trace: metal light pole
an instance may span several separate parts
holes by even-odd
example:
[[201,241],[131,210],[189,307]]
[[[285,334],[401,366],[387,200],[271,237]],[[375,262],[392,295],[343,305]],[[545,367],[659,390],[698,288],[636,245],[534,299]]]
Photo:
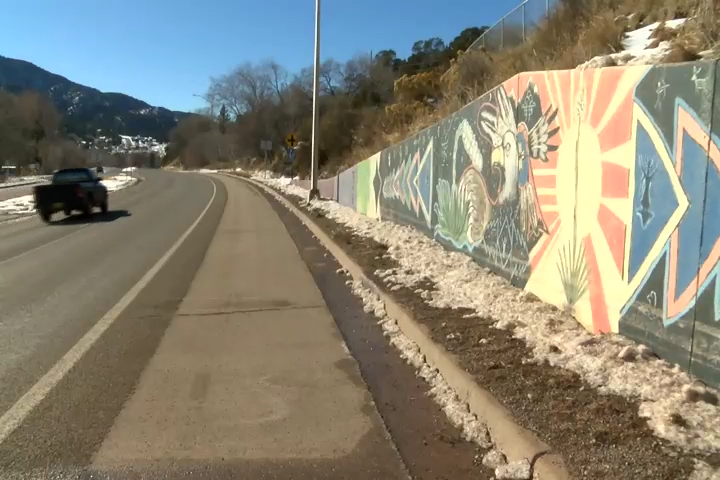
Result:
[[319,134],[318,130],[319,116],[318,106],[319,96],[320,58],[320,22],[321,0],[315,0],[315,36],[314,59],[313,101],[312,126],[311,146],[312,150],[311,159],[311,186],[308,201],[319,198],[318,181],[317,177],[318,171]]

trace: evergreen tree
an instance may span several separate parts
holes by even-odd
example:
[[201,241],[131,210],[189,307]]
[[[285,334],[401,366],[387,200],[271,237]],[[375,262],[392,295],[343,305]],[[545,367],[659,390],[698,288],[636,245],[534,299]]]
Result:
[[228,113],[225,105],[222,105],[220,109],[218,120],[219,121],[219,125],[220,133],[225,135],[226,131],[227,124],[230,120],[229,115]]

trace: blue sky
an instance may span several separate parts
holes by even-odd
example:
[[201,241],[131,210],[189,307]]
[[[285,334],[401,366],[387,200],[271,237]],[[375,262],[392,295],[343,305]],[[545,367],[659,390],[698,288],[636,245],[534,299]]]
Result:
[[[78,83],[107,91],[126,93],[152,104],[178,110],[191,110],[203,106],[202,101],[192,95],[205,93],[209,77],[225,73],[240,63],[273,58],[293,72],[312,64],[314,33],[314,0],[26,0],[20,1],[0,0],[0,55],[26,60]],[[322,0],[321,57],[347,60],[356,54],[392,48],[405,58],[415,40],[438,36],[448,42],[466,27],[492,24],[522,0],[362,0]]]

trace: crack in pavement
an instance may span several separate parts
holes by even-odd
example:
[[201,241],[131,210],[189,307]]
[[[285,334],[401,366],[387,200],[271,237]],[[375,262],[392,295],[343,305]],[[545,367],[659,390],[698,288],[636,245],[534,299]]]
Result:
[[212,316],[227,315],[248,313],[265,312],[295,310],[308,310],[325,308],[324,305],[319,304],[317,305],[299,306],[277,307],[263,307],[243,309],[225,310],[221,309],[203,312],[179,312],[174,316],[179,317],[202,316]]

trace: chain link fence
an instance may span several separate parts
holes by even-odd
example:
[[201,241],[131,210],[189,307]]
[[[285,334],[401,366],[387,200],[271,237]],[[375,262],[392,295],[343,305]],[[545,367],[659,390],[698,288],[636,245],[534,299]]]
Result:
[[469,47],[468,51],[478,49],[482,47],[489,51],[497,51],[524,43],[531,34],[538,26],[541,21],[548,16],[552,8],[557,4],[559,0],[525,0],[502,18],[482,35]]

